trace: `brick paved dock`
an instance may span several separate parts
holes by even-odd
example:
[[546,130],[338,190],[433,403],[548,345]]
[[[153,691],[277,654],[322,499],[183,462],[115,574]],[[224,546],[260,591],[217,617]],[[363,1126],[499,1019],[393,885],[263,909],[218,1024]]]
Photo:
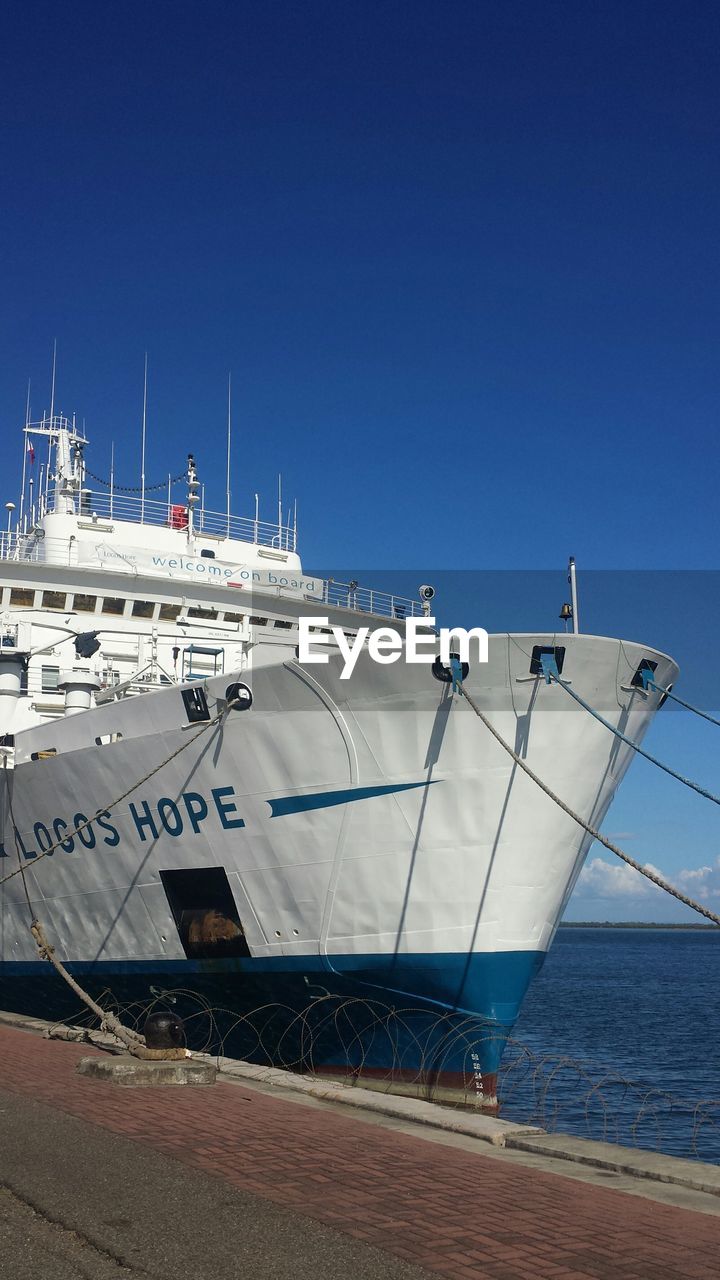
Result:
[[[718,1274],[720,1251],[720,1200],[686,1191],[684,1202],[698,1206],[691,1209],[667,1202],[668,1189],[646,1185],[639,1196],[585,1179],[592,1175],[562,1176],[536,1161],[528,1165],[518,1153],[496,1152],[475,1141],[438,1135],[274,1093],[247,1083],[223,1082],[200,1089],[125,1089],[77,1076],[75,1063],[93,1050],[0,1026],[0,1090],[22,1107],[31,1100],[55,1115],[73,1116],[88,1134],[118,1135],[163,1158],[170,1179],[179,1162],[238,1194],[237,1214],[265,1213],[270,1206],[333,1231],[323,1236],[323,1249],[330,1248],[333,1239],[368,1250],[368,1274],[397,1277],[435,1273],[458,1280],[513,1280],[520,1278],[623,1280],[709,1280]],[[81,1149],[48,1149],[56,1184]],[[285,1275],[258,1251],[272,1249],[266,1240],[256,1246],[256,1267],[243,1275]],[[0,1184],[16,1186],[17,1178],[6,1142],[0,1146]],[[314,1276],[340,1274],[327,1260],[313,1265]],[[213,1223],[206,1222],[208,1256],[213,1256]],[[302,1275],[302,1245],[298,1245],[297,1276]],[[218,1280],[231,1271],[215,1265]]]

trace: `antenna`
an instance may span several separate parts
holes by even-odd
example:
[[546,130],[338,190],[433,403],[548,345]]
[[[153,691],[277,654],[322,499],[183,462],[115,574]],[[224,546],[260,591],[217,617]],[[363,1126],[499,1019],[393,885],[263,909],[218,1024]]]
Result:
[[[51,464],[53,439],[52,435],[54,420],[54,408],[56,381],[56,371],[57,339],[55,338],[53,344],[53,351],[51,385],[51,395],[49,429],[47,445],[47,463],[45,479],[45,499],[49,490],[49,483],[51,472]],[[38,510],[42,507],[43,492],[42,467],[38,487]],[[45,414],[43,414],[43,423],[45,420]]]
[[229,371],[228,376],[227,426],[227,455],[226,478],[226,503],[227,525],[226,536],[230,538],[231,506],[230,477],[231,453],[231,374]]
[[254,532],[254,541],[256,545],[258,541],[259,507],[259,494],[256,492],[254,496],[255,500],[255,509]]
[[280,472],[278,476],[278,544],[279,548],[282,548],[282,475]]
[[51,429],[52,427],[52,421],[54,414],[55,386],[56,382],[56,366],[57,344],[57,340],[55,337],[53,345],[52,375],[51,380],[51,398],[50,409]]
[[23,453],[22,476],[21,491],[18,520],[18,530],[22,525],[24,506],[26,482],[27,456],[30,446],[29,436],[27,434],[30,418],[30,397],[31,381],[29,377],[27,389],[25,421],[25,431],[23,435]]
[[144,365],[144,379],[143,402],[142,427],[142,445],[141,468],[141,523],[144,523],[145,487],[145,464],[146,442],[147,400],[147,383],[148,361],[147,351],[145,352]]
[[114,441],[112,441],[111,444],[110,480],[109,493],[109,511],[111,520],[113,516],[114,483],[114,454],[115,450]]
[[194,533],[194,508],[200,499],[197,490],[200,486],[197,476],[195,460],[193,454],[188,454],[187,484],[188,488],[187,499],[187,514],[188,518],[187,529],[187,534],[188,544],[191,544]]

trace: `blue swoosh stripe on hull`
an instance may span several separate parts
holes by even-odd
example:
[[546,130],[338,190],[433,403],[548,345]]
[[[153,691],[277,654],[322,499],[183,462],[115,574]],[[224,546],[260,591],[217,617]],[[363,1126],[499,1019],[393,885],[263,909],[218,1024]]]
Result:
[[284,797],[267,801],[271,808],[271,817],[281,816],[349,803],[355,801],[433,785],[432,781],[361,787]]

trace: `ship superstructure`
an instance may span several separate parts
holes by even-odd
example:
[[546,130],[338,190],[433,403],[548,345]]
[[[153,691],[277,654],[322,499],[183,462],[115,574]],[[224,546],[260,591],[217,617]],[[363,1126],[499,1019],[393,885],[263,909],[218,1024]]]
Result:
[[[316,634],[391,624],[402,633],[409,617],[427,614],[428,604],[303,573],[294,519],[273,524],[206,511],[193,457],[188,459],[180,502],[170,486],[164,500],[89,488],[85,438],[64,418],[50,417],[25,432],[51,447],[44,487],[34,502],[24,489],[18,523],[0,542],[0,752],[3,758],[1,875],[24,870],[1,884],[0,1005],[61,1007],[57,979],[38,955],[28,927],[28,910],[38,915],[62,959],[94,988],[147,1000],[158,987],[188,987],[239,1013],[273,1002],[297,1015],[333,999],[345,1000],[343,1019],[327,1019],[310,1052],[313,1067],[439,1096],[458,1090],[479,1105],[494,1105],[496,1066],[524,994],[547,951],[591,838],[514,767],[452,689],[450,674],[436,666],[378,665],[364,649],[349,681],[341,679],[342,657],[331,643],[327,666],[304,665],[298,659],[298,618],[317,618]],[[490,636],[488,663],[471,663],[465,685],[509,743],[588,823],[600,824],[633,752],[543,677],[542,655],[549,653],[572,687],[631,738],[641,739],[661,699],[635,679],[643,663],[652,662],[660,687],[673,682],[677,668],[668,657],[636,644],[596,636],[539,634]],[[388,1017],[400,1008],[402,1023],[388,1032]]]

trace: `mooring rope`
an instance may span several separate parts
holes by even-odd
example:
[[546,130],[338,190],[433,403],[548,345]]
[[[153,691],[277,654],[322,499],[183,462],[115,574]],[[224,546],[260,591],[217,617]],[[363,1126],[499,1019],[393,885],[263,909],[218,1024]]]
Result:
[[669,689],[658,685],[650,679],[649,686],[666,697],[677,703],[684,708],[715,725],[720,727],[720,720],[682,699]]
[[618,738],[640,755],[683,784],[714,803],[720,806],[720,797],[711,792],[697,783],[681,774],[643,748],[636,742],[625,735],[607,720],[564,681],[557,676],[551,673],[550,678],[554,684],[559,686],[600,723]]
[[661,877],[632,858],[574,811],[554,792],[538,776],[504,739],[481,710],[473,698],[460,682],[459,691],[485,726],[500,745],[514,761],[517,766],[563,811],[597,841],[623,861],[657,886],[715,924],[720,926],[720,917],[683,893]]
[[47,959],[76,995],[100,1019],[101,1029],[109,1032],[117,1037],[126,1047],[132,1055],[143,1060],[174,1060],[187,1058],[188,1054],[184,1048],[149,1049],[140,1035],[132,1029],[127,1027],[111,1012],[103,1009],[75,980],[55,954],[55,950],[48,941],[41,924],[38,920],[34,920],[31,926],[31,932],[42,958]]

